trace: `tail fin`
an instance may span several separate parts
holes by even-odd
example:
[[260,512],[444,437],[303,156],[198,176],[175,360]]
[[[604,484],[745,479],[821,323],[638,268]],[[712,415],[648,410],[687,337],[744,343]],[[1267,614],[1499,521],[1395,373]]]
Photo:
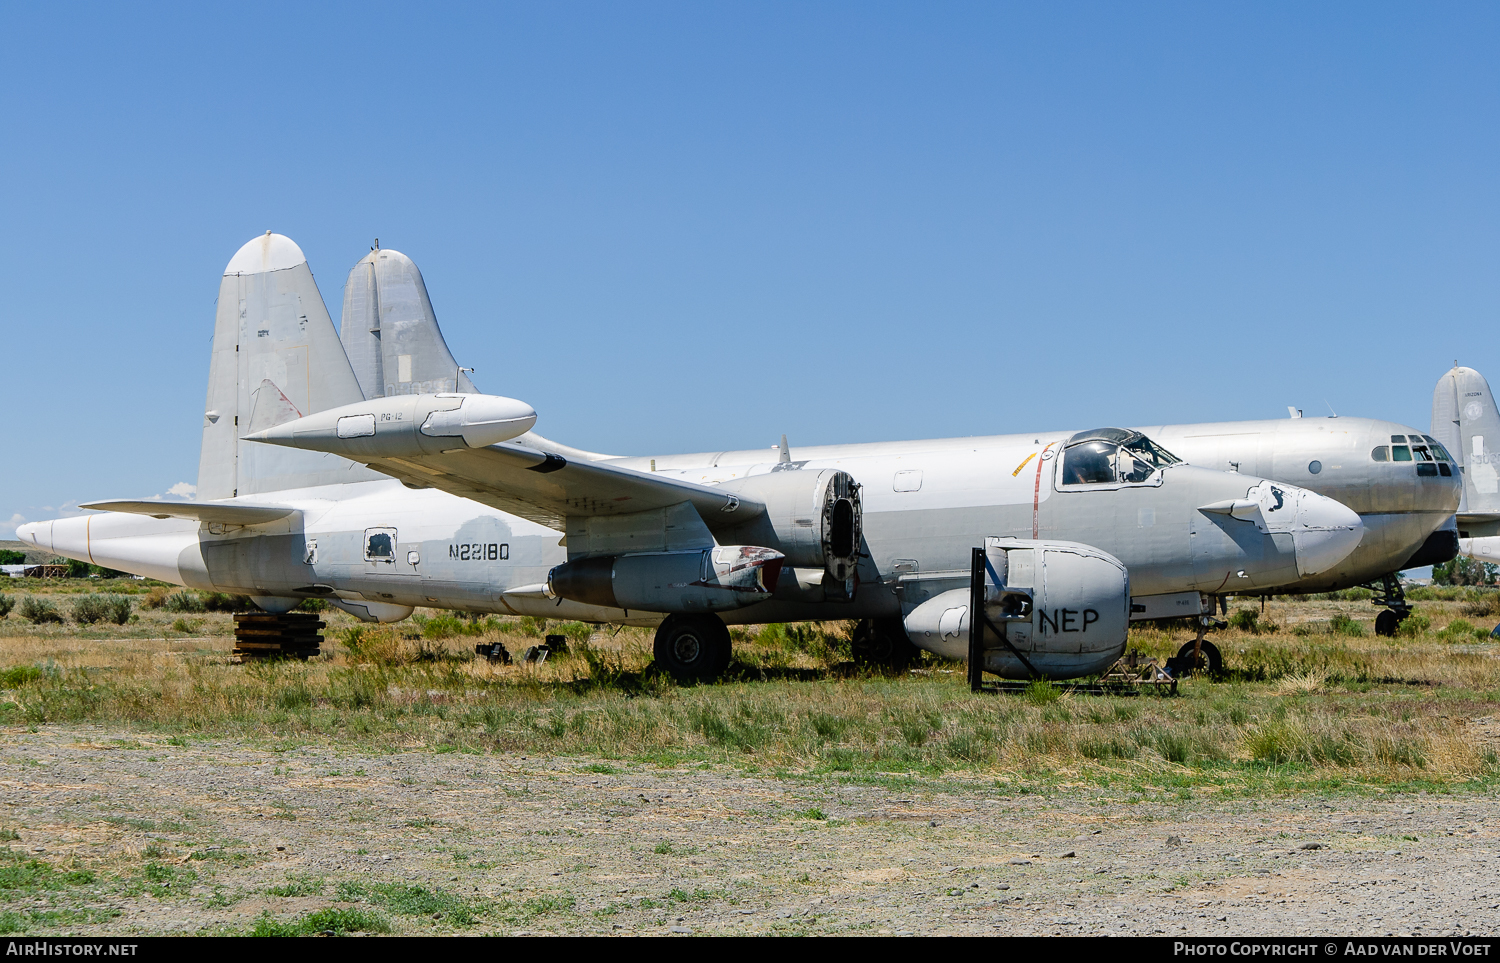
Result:
[[302,251],[291,239],[268,232],[244,245],[231,259],[221,280],[205,413],[197,497],[206,500],[384,477],[336,456],[240,442],[243,435],[325,409],[364,399]]
[[438,327],[422,275],[412,260],[397,251],[377,248],[352,268],[345,289],[340,336],[366,398],[418,393],[457,392],[473,393],[476,389],[466,374],[461,372]]
[[1456,366],[1440,378],[1434,392],[1431,434],[1447,448],[1461,468],[1464,481],[1464,493],[1458,514],[1500,514],[1500,418],[1494,397],[1485,378],[1474,369]]

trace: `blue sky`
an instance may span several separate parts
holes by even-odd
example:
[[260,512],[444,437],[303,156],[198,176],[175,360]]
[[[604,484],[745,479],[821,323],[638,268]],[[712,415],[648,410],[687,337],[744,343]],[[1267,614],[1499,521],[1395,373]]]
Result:
[[639,453],[812,443],[1284,416],[1286,405],[1428,425],[1432,384],[1455,358],[1495,376],[1500,354],[1492,334],[1499,298],[1500,7],[1474,4],[696,4],[8,6],[0,16],[0,258],[8,417],[1,428],[0,535],[84,499],[149,495],[194,479],[218,276],[234,250],[268,228],[294,238],[307,254],[336,322],[344,276],[376,236],[420,264],[450,346],[483,389],[533,403],[543,434],[587,449]]

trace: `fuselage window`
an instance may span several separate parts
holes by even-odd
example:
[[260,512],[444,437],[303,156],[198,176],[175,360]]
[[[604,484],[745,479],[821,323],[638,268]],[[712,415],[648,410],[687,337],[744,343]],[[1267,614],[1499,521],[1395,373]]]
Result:
[[1392,448],[1392,461],[1399,462],[1409,462],[1413,460],[1410,448],[1404,445],[1394,445]]
[[1371,455],[1373,461],[1380,462],[1385,462],[1389,460],[1389,446],[1380,446],[1373,449]]

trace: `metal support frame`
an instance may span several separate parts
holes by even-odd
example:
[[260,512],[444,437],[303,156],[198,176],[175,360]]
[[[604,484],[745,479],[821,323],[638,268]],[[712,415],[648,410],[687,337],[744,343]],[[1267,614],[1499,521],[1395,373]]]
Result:
[[971,565],[969,645],[968,658],[968,679],[972,692],[979,692],[982,688],[983,664],[983,628],[984,622],[983,607],[984,551],[982,547],[977,547],[972,550]]
[[968,675],[971,691],[980,692],[983,686],[984,629],[988,627],[1026,668],[1034,680],[1044,678],[1026,658],[1008,639],[1005,633],[993,624],[986,613],[984,603],[984,584],[987,562],[983,546],[972,549]]

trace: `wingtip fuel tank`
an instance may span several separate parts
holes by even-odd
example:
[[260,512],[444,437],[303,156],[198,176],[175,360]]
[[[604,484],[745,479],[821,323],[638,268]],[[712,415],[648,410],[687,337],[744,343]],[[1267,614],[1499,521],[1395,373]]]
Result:
[[433,455],[459,447],[482,448],[521,436],[535,424],[537,416],[531,406],[515,399],[480,394],[437,394],[382,397],[323,411],[242,436],[246,440],[311,451],[328,452],[354,460],[363,458]]

